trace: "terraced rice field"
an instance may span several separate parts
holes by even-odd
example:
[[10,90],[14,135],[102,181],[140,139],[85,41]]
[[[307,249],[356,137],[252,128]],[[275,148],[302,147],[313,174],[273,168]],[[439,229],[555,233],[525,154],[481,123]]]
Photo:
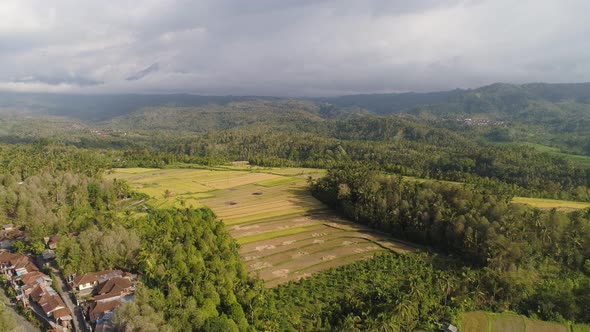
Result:
[[571,326],[567,324],[556,323],[530,319],[524,316],[518,315],[511,313],[494,313],[478,311],[465,313],[461,315],[460,331],[469,332],[528,332],[532,331],[545,332],[553,332],[584,331],[589,327],[586,325],[579,324]]
[[314,273],[369,257],[387,250],[406,252],[416,250],[412,246],[399,242],[366,228],[347,221],[337,216],[309,194],[306,188],[307,176],[317,177],[323,174],[322,170],[293,168],[253,168],[241,166],[209,169],[117,169],[108,177],[128,180],[135,190],[148,194],[153,198],[147,203],[156,207],[209,206],[226,225],[229,231],[241,246],[240,253],[249,271],[265,280],[268,287],[309,276]]

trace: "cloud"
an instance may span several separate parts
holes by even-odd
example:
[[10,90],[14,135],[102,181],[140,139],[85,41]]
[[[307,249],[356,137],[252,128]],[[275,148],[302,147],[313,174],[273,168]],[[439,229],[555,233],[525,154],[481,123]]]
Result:
[[15,83],[21,83],[25,84],[32,83],[39,83],[49,85],[63,85],[85,87],[90,86],[94,86],[99,85],[105,83],[103,82],[83,77],[75,76],[68,76],[60,77],[55,75],[53,76],[33,76],[21,78],[13,81]]
[[148,75],[159,70],[159,64],[157,63],[153,63],[153,64],[142,70],[126,78],[127,81],[132,81],[139,80]]
[[95,93],[108,92],[184,92],[202,94],[242,94],[296,96],[332,95],[365,92],[422,91],[472,87],[499,81],[516,83],[536,81],[563,82],[590,81],[590,26],[585,17],[590,10],[590,2],[583,0],[525,0],[517,2],[506,0],[365,0],[248,0],[145,0],[140,5],[130,0],[112,1],[36,0],[3,0],[0,4],[0,89],[55,91],[54,87],[73,92]]

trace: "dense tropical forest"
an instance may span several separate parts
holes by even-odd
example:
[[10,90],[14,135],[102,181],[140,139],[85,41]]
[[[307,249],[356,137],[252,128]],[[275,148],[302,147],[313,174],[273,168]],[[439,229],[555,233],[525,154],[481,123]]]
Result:
[[[438,252],[452,253],[458,256],[471,267],[487,275],[481,277],[492,284],[491,288],[483,291],[493,309],[510,309],[548,319],[564,318],[576,321],[587,321],[590,293],[589,280],[590,254],[588,246],[590,239],[590,211],[561,212],[554,209],[545,211],[509,204],[509,197],[503,197],[465,185],[431,182],[404,181],[400,176],[384,176],[365,168],[351,167],[331,170],[327,176],[314,182],[311,187],[314,195],[329,205],[340,210],[351,219],[408,240],[433,247]],[[559,296],[551,295],[551,289],[559,292]],[[496,288],[495,282],[504,286]]]
[[[0,224],[13,224],[28,235],[13,246],[16,252],[41,255],[44,238],[60,235],[55,261],[61,273],[69,275],[116,268],[137,273],[141,282],[134,299],[117,310],[112,320],[119,331],[278,331],[437,330],[445,323],[457,323],[461,313],[477,310],[497,312],[509,311],[540,319],[565,323],[590,323],[590,210],[541,209],[512,203],[514,196],[590,202],[590,85],[497,84],[477,89],[421,94],[364,95],[313,99],[289,99],[258,97],[142,96],[80,96],[29,94],[3,94],[0,109]],[[238,160],[257,166],[312,167],[326,170],[326,176],[309,180],[310,193],[349,220],[422,247],[420,254],[387,253],[267,290],[264,281],[248,274],[238,252],[239,246],[209,207],[157,208],[142,203],[149,197],[133,190],[127,181],[105,179],[109,169],[138,167],[159,168],[224,165]],[[15,325],[0,303],[0,328]]]

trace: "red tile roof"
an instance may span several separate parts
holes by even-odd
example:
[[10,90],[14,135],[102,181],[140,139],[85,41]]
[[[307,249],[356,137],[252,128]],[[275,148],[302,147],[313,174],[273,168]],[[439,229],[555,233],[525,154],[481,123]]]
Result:
[[114,300],[116,301],[100,302],[96,302],[95,306],[91,309],[89,313],[90,319],[93,322],[97,321],[96,320],[101,318],[106,312],[114,310],[122,304],[122,302],[118,300]]
[[21,255],[14,254],[7,252],[1,252],[0,255],[0,264],[7,265],[8,263],[11,267],[13,264],[11,263],[20,257],[18,256],[23,256]]
[[38,280],[41,278],[45,280],[50,279],[47,281],[51,282],[51,281],[50,277],[43,273],[38,271],[33,271],[21,277],[21,282],[22,282],[24,286],[30,286],[38,283]]
[[25,268],[30,262],[28,257],[23,255],[21,255],[13,261],[11,261],[13,264],[15,269]]
[[25,255],[8,253],[9,252],[2,252],[0,255],[0,265],[7,267],[12,267],[15,269],[26,269],[27,272],[31,272],[38,271],[38,268],[34,265],[29,257]]
[[56,309],[52,314],[53,316],[57,321],[57,319],[66,320],[73,320],[71,312],[66,308]]
[[92,284],[103,279],[109,279],[113,277],[122,276],[123,272],[119,270],[106,270],[108,271],[93,272],[89,273],[79,276],[74,277],[72,284],[74,288],[87,283]]
[[19,255],[19,257],[15,259],[17,260],[10,261],[14,264],[14,268],[16,269],[25,268],[32,264],[31,259],[27,256],[23,255]]
[[105,282],[101,284],[97,287],[97,293],[100,295],[117,292],[123,292],[127,290],[132,286],[131,282],[128,278],[116,277],[111,279],[110,279]]
[[42,286],[38,285],[33,289],[33,290],[30,295],[34,302],[38,302],[45,293],[45,291]]
[[42,308],[45,313],[48,314],[56,310],[61,308],[65,308],[65,305],[60,297],[56,294],[51,295],[47,294],[45,294],[40,300],[38,303]]
[[112,292],[114,293],[109,293],[101,295],[98,295],[92,298],[93,301],[100,302],[102,302],[111,301],[119,298],[124,295],[123,294],[122,292]]
[[25,233],[23,231],[17,230],[12,230],[8,231],[1,231],[0,234],[0,240],[13,240],[22,239],[25,237]]

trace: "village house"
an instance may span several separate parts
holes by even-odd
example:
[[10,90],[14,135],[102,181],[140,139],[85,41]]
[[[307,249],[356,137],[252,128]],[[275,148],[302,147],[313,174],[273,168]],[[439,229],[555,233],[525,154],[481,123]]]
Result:
[[71,313],[55,290],[50,285],[46,286],[38,285],[31,293],[30,297],[32,301],[38,305],[48,318],[53,318],[59,325],[68,326],[73,318]]
[[90,306],[88,313],[89,318],[91,323],[95,324],[99,324],[103,322],[109,321],[111,320],[115,310],[120,306],[123,302],[119,300],[103,302],[93,302]]
[[6,252],[0,252],[0,271],[7,276],[10,281],[13,277],[17,278],[21,276],[30,272],[38,271],[38,268],[36,267],[28,256]]
[[30,272],[38,271],[37,267],[28,256],[21,256],[15,263],[13,269],[14,274],[18,277],[20,277]]
[[72,289],[82,294],[90,294],[98,284],[108,280],[115,277],[122,277],[125,273],[119,270],[108,270],[106,271],[94,272],[88,273],[83,275],[70,277],[69,284]]
[[131,289],[132,285],[130,278],[122,277],[116,277],[106,281],[98,286],[95,292],[100,295],[116,292],[127,292]]
[[[103,291],[106,289],[111,290],[115,290],[123,286],[124,288],[129,287],[126,282],[121,279],[125,279],[130,282],[136,279],[135,275],[119,270],[107,270],[105,271],[93,272],[78,276],[73,276],[69,278],[69,286],[80,295],[87,295],[93,292],[97,286],[102,285],[100,288],[103,294],[109,293],[111,291]],[[116,280],[106,284],[103,284],[112,279]]]
[[106,302],[111,301],[118,300],[132,293],[134,290],[131,279],[123,277],[115,277],[104,282],[98,285],[96,289],[96,295],[91,299],[96,302]]
[[55,250],[59,241],[59,237],[58,235],[54,235],[46,241],[47,247],[48,249]]
[[11,223],[7,225],[3,225],[0,231],[0,249],[7,250],[11,249],[15,241],[20,240],[25,240],[25,233],[15,228]]
[[83,307],[87,318],[97,331],[112,331],[110,321],[115,310],[123,303],[132,300],[137,276],[129,273],[118,270],[108,270],[106,271],[94,272],[78,276],[70,277],[69,284],[72,289],[76,291],[76,297],[78,301],[84,303]]
[[31,258],[25,255],[6,252],[0,252],[0,270],[6,277],[16,292],[17,300],[21,301],[24,306],[31,307],[40,315],[44,314],[47,320],[51,319],[62,326],[69,326],[70,322],[73,318],[71,313],[64,303],[62,299],[52,287],[52,279],[44,273],[40,272],[36,265],[32,262]]
[[44,273],[37,271],[33,271],[35,272],[28,273],[21,277],[16,283],[19,288],[25,299],[29,297],[31,293],[37,286],[46,287],[52,285],[52,279]]

